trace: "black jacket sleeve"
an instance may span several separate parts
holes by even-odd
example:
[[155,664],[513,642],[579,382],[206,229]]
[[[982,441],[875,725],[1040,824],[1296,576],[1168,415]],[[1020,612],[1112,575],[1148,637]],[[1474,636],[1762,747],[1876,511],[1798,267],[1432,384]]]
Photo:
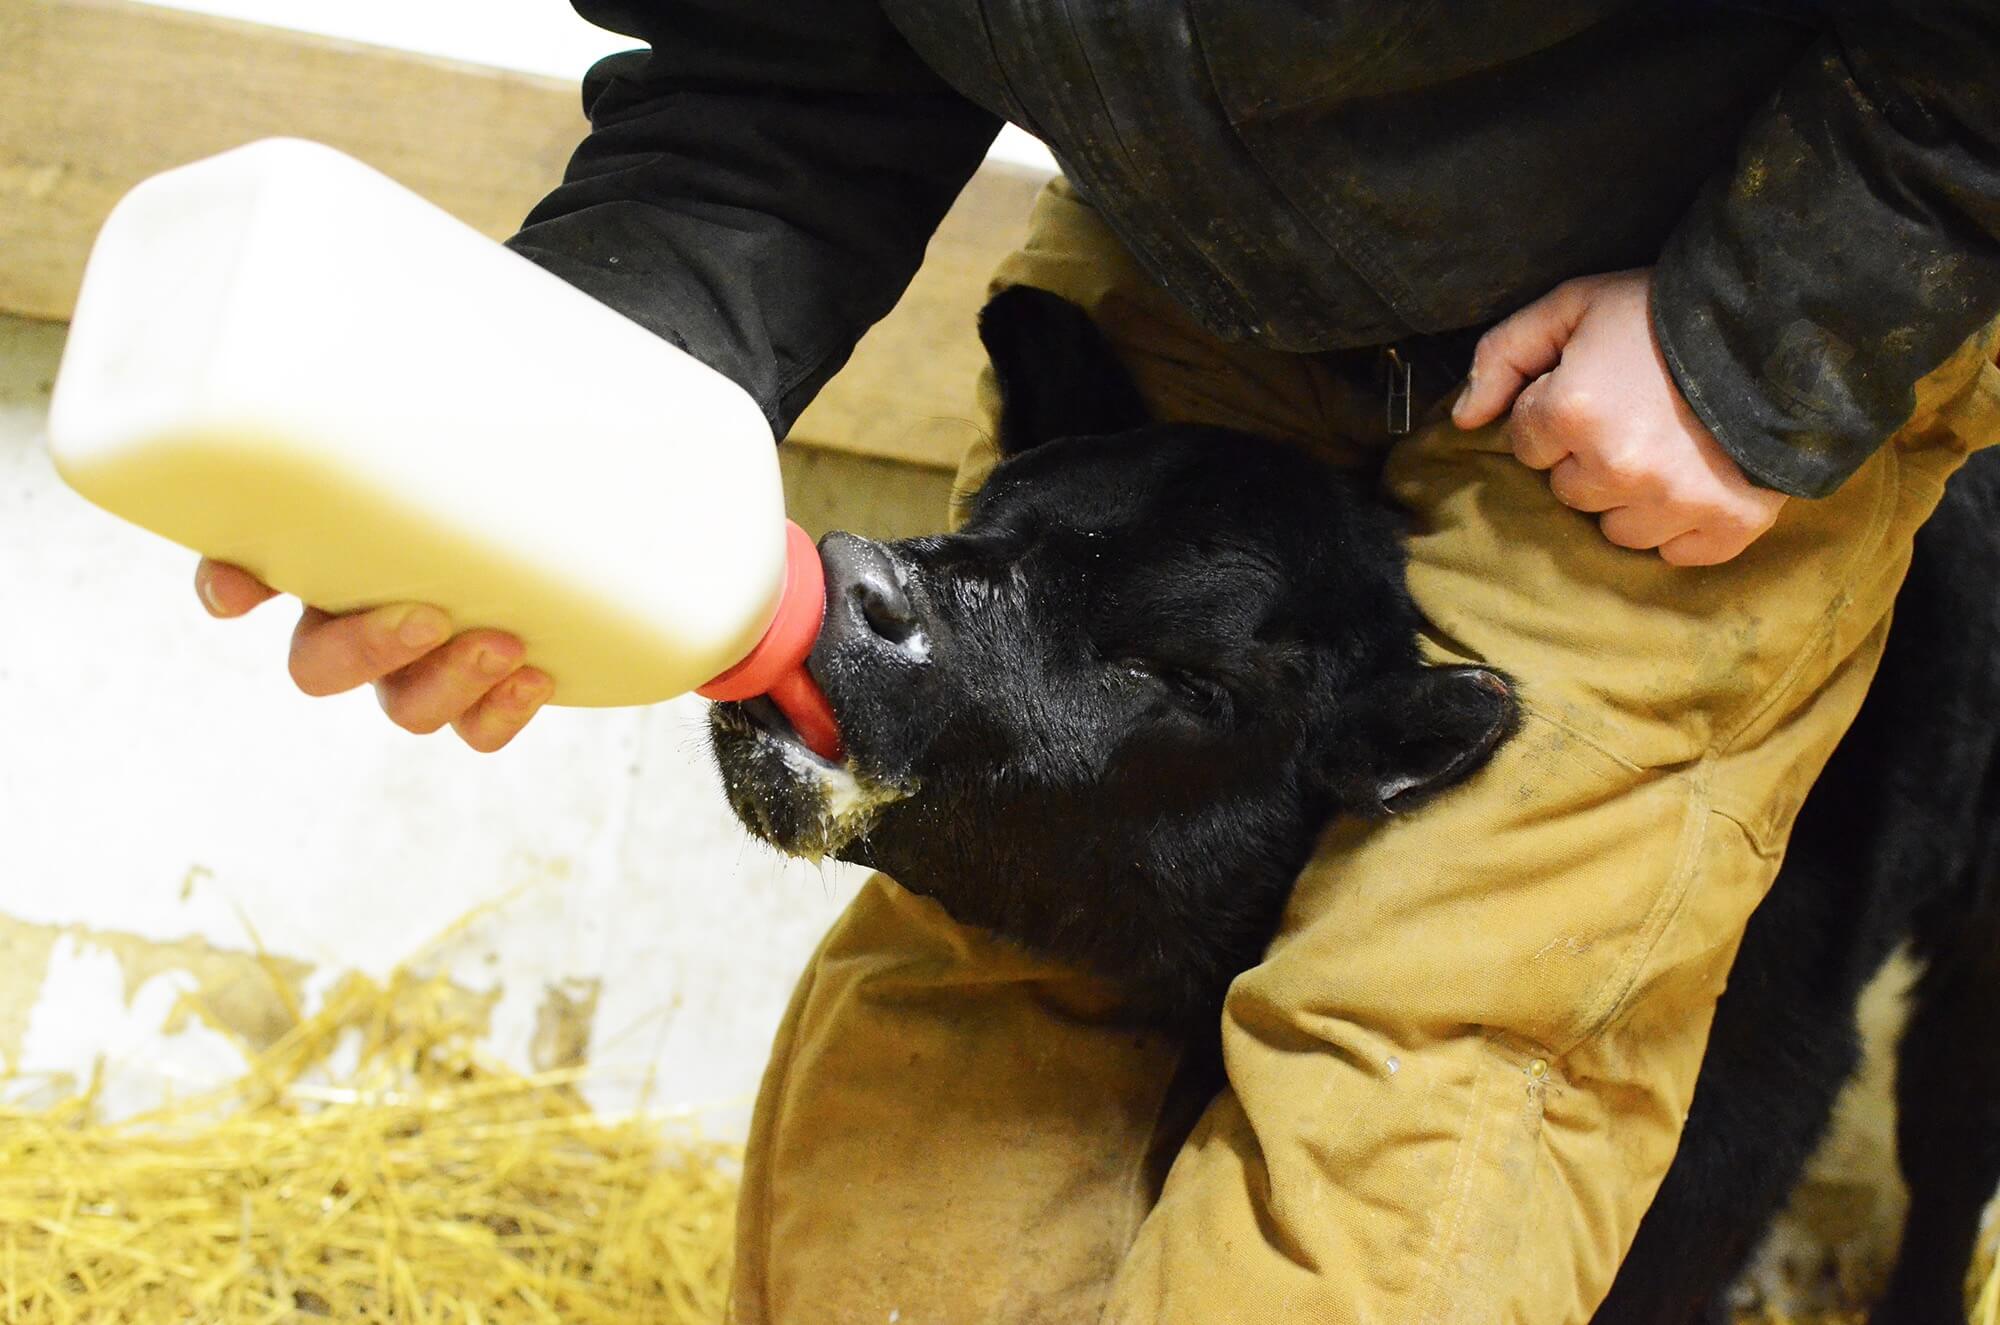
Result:
[[997,118],[957,95],[923,65],[870,0],[575,0],[575,8],[594,24],[646,40],[653,47],[603,59],[585,77],[584,101],[592,126],[555,191],[534,209],[508,245],[737,381],[758,401],[780,438],[870,325],[887,313],[908,283],[939,220],[978,164],[1000,125]]
[[1796,496],[1829,494],[1911,415],[1914,383],[2000,313],[2000,2],[1983,0],[1860,0],[1829,16],[1825,35],[1744,137],[1733,177],[1712,182],[1672,237],[1655,272],[1653,321],[1668,363],[1690,405],[1753,480]]

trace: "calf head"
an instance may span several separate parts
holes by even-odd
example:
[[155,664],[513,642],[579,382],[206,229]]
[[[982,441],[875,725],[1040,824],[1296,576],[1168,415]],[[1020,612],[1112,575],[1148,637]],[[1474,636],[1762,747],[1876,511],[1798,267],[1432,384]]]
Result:
[[1423,665],[1394,517],[1345,474],[1273,440],[1215,428],[1153,422],[1100,334],[1077,308],[1042,291],[1018,287],[995,297],[980,329],[1001,386],[1003,456],[957,533],[884,544],[837,532],[821,542],[830,605],[808,667],[829,698],[845,739],[844,767],[808,752],[769,703],[717,704],[710,715],[714,748],[731,804],[749,829],[785,851],[870,865],[938,901],[956,918],[1120,979],[1143,1011],[1175,1021],[1212,1011],[1231,976],[1256,960],[1316,839],[1336,814],[1399,814],[1468,776],[1511,730],[1516,710],[1507,681],[1488,669]]

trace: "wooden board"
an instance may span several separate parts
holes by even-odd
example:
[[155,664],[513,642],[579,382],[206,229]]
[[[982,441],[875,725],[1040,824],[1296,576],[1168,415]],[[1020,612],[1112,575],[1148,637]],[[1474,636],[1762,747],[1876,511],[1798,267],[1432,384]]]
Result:
[[316,138],[368,162],[491,235],[506,235],[558,175],[585,127],[577,91],[558,82],[119,0],[5,0],[0,5],[0,307],[29,316],[62,320],[70,311],[90,238],[119,195],[146,175],[258,138],[281,134]]
[[[0,0],[0,310],[53,321],[69,317],[91,238],[118,196],[146,175],[261,137],[284,134],[324,141],[386,172],[490,235],[504,237],[558,177],[585,124],[576,87],[554,80],[119,0]],[[929,425],[935,416],[962,411],[980,362],[972,321],[992,267],[1023,237],[1029,200],[1044,176],[1022,168],[990,165],[975,178],[937,236],[915,285],[793,431],[795,441],[937,466],[954,464],[964,431]]]

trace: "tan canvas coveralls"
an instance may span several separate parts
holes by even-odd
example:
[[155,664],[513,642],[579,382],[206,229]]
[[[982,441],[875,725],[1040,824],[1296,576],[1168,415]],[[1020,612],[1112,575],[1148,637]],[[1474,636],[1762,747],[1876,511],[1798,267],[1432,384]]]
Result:
[[[1987,335],[1926,379],[1907,427],[1826,500],[1788,502],[1775,528],[1727,565],[1687,570],[1612,545],[1513,457],[1498,427],[1466,433],[1437,420],[1390,444],[1379,394],[1358,392],[1320,360],[1222,344],[1205,335],[1133,263],[1094,214],[1059,181],[1040,199],[1029,244],[996,278],[1048,288],[1083,304],[1111,337],[1158,414],[1302,439],[1341,464],[1382,465],[1387,493],[1416,515],[1409,573],[1435,660],[1488,662],[1518,677],[1528,717],[1521,735],[1473,782],[1405,820],[1333,828],[1305,873],[1267,960],[1234,982],[1221,1026],[1231,1087],[1210,1102],[1175,1091],[1176,1047],[1126,1026],[1099,985],[952,923],[937,906],[877,877],[833,929],[795,992],[758,1101],[740,1214],[734,1317],[742,1325],[958,1325],[962,1323],[1583,1322],[1603,1295],[1675,1150],[1714,1008],[1746,921],[1772,879],[1799,803],[1862,700],[1917,530],[1969,449],[2000,438],[2000,373]],[[968,416],[986,439],[995,435],[990,381]],[[968,487],[994,462],[984,441],[965,462]]]

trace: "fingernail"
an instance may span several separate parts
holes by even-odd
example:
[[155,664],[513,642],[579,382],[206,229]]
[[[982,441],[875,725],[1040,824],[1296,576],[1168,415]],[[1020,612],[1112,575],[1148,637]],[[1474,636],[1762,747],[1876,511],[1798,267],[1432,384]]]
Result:
[[218,616],[226,615],[228,610],[218,596],[212,579],[204,577],[198,581],[198,590],[205,604],[212,613]]
[[484,675],[497,678],[504,675],[514,667],[514,661],[506,655],[496,650],[488,648],[480,650],[477,660],[478,669]]
[[510,684],[510,699],[521,707],[535,706],[545,702],[553,690],[553,683],[546,676],[533,672],[523,674]]
[[426,648],[442,642],[449,635],[450,625],[448,618],[440,610],[422,605],[410,608],[395,626],[395,635],[404,645],[414,648]]

